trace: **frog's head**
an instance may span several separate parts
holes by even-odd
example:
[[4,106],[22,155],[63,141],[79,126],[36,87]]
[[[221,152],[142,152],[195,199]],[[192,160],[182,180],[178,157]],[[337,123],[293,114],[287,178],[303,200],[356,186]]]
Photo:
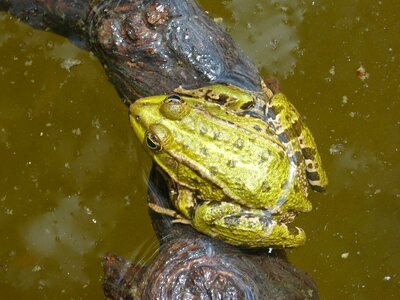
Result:
[[130,106],[130,121],[135,133],[139,139],[144,142],[145,146],[154,152],[160,151],[165,148],[172,139],[172,136],[170,131],[163,121],[167,119],[169,120],[176,121],[181,119],[189,113],[190,109],[183,97],[176,95],[167,96],[163,95],[143,98],[138,100]]

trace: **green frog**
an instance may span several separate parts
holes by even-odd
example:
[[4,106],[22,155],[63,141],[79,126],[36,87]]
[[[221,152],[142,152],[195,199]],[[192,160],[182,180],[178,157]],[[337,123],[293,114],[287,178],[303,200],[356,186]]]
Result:
[[252,93],[230,85],[217,84],[190,91],[180,87],[175,90],[176,94],[168,96],[155,96],[139,99],[130,106],[130,121],[135,133],[148,150],[156,164],[162,168],[170,178],[170,197],[176,211],[149,204],[153,210],[174,217],[174,221],[189,224],[201,232],[231,244],[249,248],[274,247],[294,247],[302,245],[305,241],[305,234],[303,230],[289,225],[298,213],[310,211],[312,207],[307,198],[309,184],[316,190],[323,191],[327,182],[313,138],[297,112],[282,93],[274,94],[265,85],[263,94]]

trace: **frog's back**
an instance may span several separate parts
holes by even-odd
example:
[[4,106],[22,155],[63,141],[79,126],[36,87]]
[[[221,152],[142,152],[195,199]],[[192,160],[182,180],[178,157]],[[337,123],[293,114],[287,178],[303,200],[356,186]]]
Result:
[[[207,109],[199,107],[178,122],[180,126],[176,126],[168,120],[164,120],[166,126],[172,130],[174,141],[167,150],[179,163],[186,166],[212,185],[217,189],[222,189],[224,193],[216,193],[216,195],[225,195],[244,206],[255,208],[266,208],[272,210],[282,207],[283,211],[294,209],[308,211],[310,206],[303,192],[302,182],[299,178],[298,170],[290,162],[285,154],[285,149],[267,125],[260,120],[248,117],[239,116],[217,105],[207,105]],[[192,188],[199,191],[200,197],[206,200],[223,200],[221,199],[209,199],[215,197],[208,192],[202,192],[202,188],[194,186]],[[194,175],[181,172],[179,180],[189,185]]]

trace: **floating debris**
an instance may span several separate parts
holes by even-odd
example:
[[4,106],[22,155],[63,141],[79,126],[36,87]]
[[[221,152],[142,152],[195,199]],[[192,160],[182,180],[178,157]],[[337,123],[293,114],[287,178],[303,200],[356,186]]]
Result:
[[329,72],[332,76],[335,75],[336,71],[336,70],[335,66],[332,66],[329,71]]
[[35,265],[32,269],[33,272],[38,272],[42,270],[41,266],[37,265]]
[[349,252],[344,252],[346,253],[342,253],[341,256],[342,259],[347,259],[349,256]]
[[69,58],[67,59],[66,59],[60,64],[61,68],[65,69],[69,72],[72,67],[79,65],[83,62],[82,61],[78,59]]
[[223,24],[224,22],[223,18],[221,17],[216,17],[213,19],[215,23],[219,24]]
[[353,118],[357,115],[357,112],[350,112],[349,115],[352,119]]
[[335,155],[342,154],[344,150],[344,145],[342,144],[332,144],[329,150],[329,151],[331,155]]
[[361,65],[360,66],[356,71],[356,75],[362,80],[360,81],[363,81],[369,78],[369,73],[367,73],[365,68]]
[[383,280],[386,281],[390,281],[391,280],[391,276],[384,276]]
[[74,135],[80,136],[81,135],[81,131],[80,128],[75,128],[77,129],[73,129],[72,132]]

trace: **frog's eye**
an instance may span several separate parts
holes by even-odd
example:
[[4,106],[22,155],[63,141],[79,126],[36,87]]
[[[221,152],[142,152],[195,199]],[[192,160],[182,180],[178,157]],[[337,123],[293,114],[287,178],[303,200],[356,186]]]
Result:
[[173,120],[179,120],[181,119],[188,114],[190,110],[188,106],[188,103],[181,97],[179,95],[173,94],[164,99],[164,100],[160,107],[160,112],[167,118]]
[[170,131],[165,125],[157,123],[154,124],[150,125],[146,133],[145,134],[144,141],[149,149],[153,150],[154,151],[160,151],[164,149],[168,149],[168,145],[174,140]]
[[157,136],[149,132],[148,131],[145,138],[146,144],[151,150],[158,151],[162,150],[162,146]]
[[169,104],[183,104],[184,102],[184,101],[179,95],[173,94],[171,95],[169,95],[164,101],[164,103]]

